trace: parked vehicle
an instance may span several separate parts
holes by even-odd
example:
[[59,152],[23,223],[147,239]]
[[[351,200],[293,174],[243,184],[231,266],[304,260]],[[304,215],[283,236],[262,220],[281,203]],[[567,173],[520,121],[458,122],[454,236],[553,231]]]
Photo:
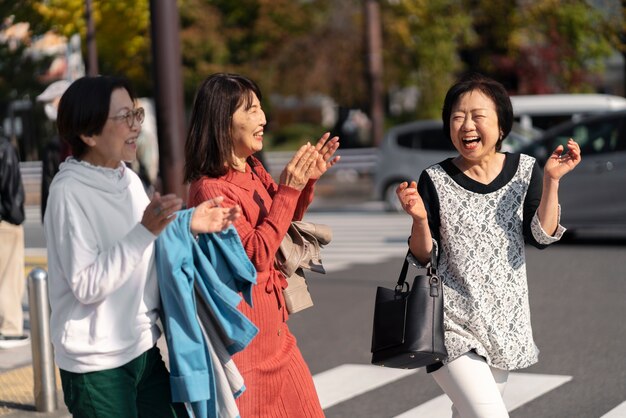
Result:
[[543,165],[550,154],[559,144],[565,144],[569,138],[574,138],[581,146],[582,162],[561,181],[559,188],[559,198],[563,208],[561,223],[572,232],[588,229],[597,229],[626,230],[626,110],[583,118],[577,121],[566,122],[547,131],[539,138],[521,151],[534,157]]
[[[444,136],[443,129],[443,123],[439,120],[421,120],[396,126],[388,130],[378,150],[378,159],[374,179],[374,199],[384,201],[387,211],[401,211],[402,209],[395,193],[396,188],[401,182],[413,180],[417,181],[422,171],[428,167],[449,157],[456,155],[456,151],[449,139]],[[514,151],[529,143],[531,139],[521,134],[518,130],[513,130],[503,143],[503,151]]]
[[540,95],[519,95],[510,97],[515,118],[523,129],[538,129],[543,131],[564,122],[595,114],[602,114],[613,111],[626,110],[626,98],[614,95],[600,94],[542,94]]

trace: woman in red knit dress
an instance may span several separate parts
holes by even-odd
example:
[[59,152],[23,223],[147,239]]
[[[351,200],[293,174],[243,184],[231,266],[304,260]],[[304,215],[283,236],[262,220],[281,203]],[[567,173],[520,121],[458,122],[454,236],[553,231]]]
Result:
[[329,134],[325,134],[316,145],[304,144],[284,169],[277,185],[253,154],[263,148],[263,135],[266,119],[260,104],[261,94],[256,84],[247,78],[232,74],[214,74],[204,81],[197,92],[185,147],[186,162],[184,179],[190,183],[188,206],[195,206],[208,199],[224,195],[224,206],[240,205],[243,215],[234,223],[246,251],[257,270],[257,284],[253,290],[253,307],[241,302],[239,308],[259,329],[259,333],[247,348],[234,356],[234,360],[245,380],[246,390],[237,401],[242,418],[263,417],[324,417],[323,412],[308,368],[287,325],[287,312],[282,292],[288,283],[274,265],[276,252],[292,220],[301,220],[312,199],[315,181],[340,158],[333,156],[339,145],[337,136],[329,140]]

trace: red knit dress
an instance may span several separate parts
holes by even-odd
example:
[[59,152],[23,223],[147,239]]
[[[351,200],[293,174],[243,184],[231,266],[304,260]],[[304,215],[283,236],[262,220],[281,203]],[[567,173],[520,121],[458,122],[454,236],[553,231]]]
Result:
[[245,173],[231,170],[224,176],[217,178],[203,177],[191,183],[188,203],[190,207],[217,196],[225,196],[223,206],[241,205],[243,214],[234,224],[246,251],[257,271],[257,284],[253,289],[253,308],[242,301],[238,308],[259,328],[259,332],[247,348],[233,357],[234,361],[244,378],[246,390],[236,401],[242,418],[269,418],[324,417],[313,382],[311,374],[286,323],[288,317],[281,289],[287,286],[283,275],[273,267],[275,254],[292,220],[300,220],[313,197],[313,180],[301,191],[282,185],[278,186],[259,163],[254,168],[254,173],[247,164]]

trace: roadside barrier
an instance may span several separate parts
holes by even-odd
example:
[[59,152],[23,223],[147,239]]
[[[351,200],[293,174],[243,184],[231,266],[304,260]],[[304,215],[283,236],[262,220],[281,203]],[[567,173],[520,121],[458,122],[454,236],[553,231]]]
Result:
[[[378,159],[378,148],[349,148],[345,149],[339,148],[335,154],[341,156],[340,162],[329,170],[329,173],[333,173],[336,175],[340,172],[344,172],[348,171],[360,176],[372,176],[375,172]],[[266,167],[272,176],[277,178],[282,170],[296,152],[294,151],[273,151],[265,153]]]
[[50,310],[48,298],[48,278],[47,271],[35,266],[30,272],[28,278],[29,307],[30,317],[31,341],[34,387],[35,409],[40,412],[54,412],[58,407],[55,369],[53,357],[53,348],[51,343],[49,317],[50,319]]

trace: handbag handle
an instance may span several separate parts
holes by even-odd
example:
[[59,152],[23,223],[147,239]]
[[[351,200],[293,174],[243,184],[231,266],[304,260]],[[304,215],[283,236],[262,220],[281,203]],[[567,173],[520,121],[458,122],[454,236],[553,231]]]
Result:
[[[410,287],[406,281],[406,277],[408,270],[408,262],[407,258],[410,253],[410,248],[404,258],[403,266],[399,275],[395,290],[400,292],[405,286]],[[436,277],[436,266],[435,268],[436,260],[434,248],[431,251],[431,259],[429,267],[427,269],[427,275],[430,277]]]

